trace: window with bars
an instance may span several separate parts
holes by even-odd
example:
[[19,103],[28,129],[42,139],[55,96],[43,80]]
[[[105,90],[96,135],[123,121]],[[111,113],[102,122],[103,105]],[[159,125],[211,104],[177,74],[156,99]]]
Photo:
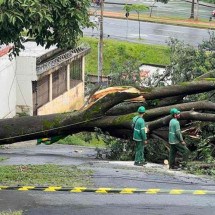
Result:
[[80,59],[74,60],[70,65],[70,88],[73,88],[74,87],[81,82],[82,82],[83,78],[82,77],[82,58]]
[[67,66],[63,66],[65,67],[62,67],[58,70],[53,73],[52,76],[52,99],[56,98],[57,97],[67,91]]

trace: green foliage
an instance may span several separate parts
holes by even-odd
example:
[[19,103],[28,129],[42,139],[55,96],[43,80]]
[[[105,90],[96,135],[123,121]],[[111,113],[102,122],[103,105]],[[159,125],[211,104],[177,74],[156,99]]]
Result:
[[176,39],[171,39],[168,43],[170,50],[170,59],[171,63],[168,68],[172,79],[172,83],[175,84],[181,82],[191,81],[192,80],[207,72],[215,70],[215,33],[213,32],[209,32],[210,36],[209,40],[205,41],[196,48],[190,45]]
[[[103,71],[103,75],[108,75],[116,73],[121,72],[121,68],[126,68],[126,64],[130,64],[135,62],[135,65],[148,64],[168,65],[170,62],[170,57],[169,48],[165,46],[155,45],[151,45],[135,43],[120,41],[108,39],[104,39],[104,48],[103,52],[104,60]],[[91,46],[91,52],[86,57],[86,74],[97,74],[97,65],[98,39],[86,37],[80,40],[86,42]],[[133,67],[135,66],[130,65]],[[137,69],[139,68],[134,68]]]
[[215,163],[211,164],[213,165],[208,165],[208,166],[203,162],[198,162],[194,161],[196,162],[189,162],[187,166],[187,172],[198,175],[209,175],[215,177]]
[[106,156],[107,158],[113,160],[133,160],[134,151],[133,150],[133,145],[132,141],[113,137],[108,134],[110,133],[103,133],[101,129],[97,128],[95,128],[95,132],[97,136],[98,139],[102,139],[107,147],[108,154],[107,152]]
[[191,153],[190,158],[191,162],[189,162],[187,167],[189,172],[197,174],[215,175],[215,164],[214,160],[215,154],[215,147],[214,142],[215,138],[214,134],[215,130],[215,127],[213,123],[198,123],[200,124],[195,127],[199,126],[200,132],[200,138],[198,139],[194,138],[196,139],[191,138],[188,136],[185,140],[189,147],[191,151]]
[[0,212],[0,215],[21,215],[24,213],[21,211],[15,211],[7,210],[9,211],[4,211]]
[[113,62],[112,60],[110,73],[111,79],[111,85],[114,86],[135,86],[138,81],[138,84],[140,80],[139,69],[139,65],[141,65],[141,63],[134,59],[129,59],[124,62],[124,64],[121,64],[121,65],[116,62]]
[[124,10],[127,12],[129,12],[134,11],[139,14],[140,13],[149,9],[149,7],[143,4],[136,4],[128,5],[126,4],[123,9]]
[[0,162],[6,160],[8,158],[2,157],[0,157]]
[[82,146],[95,147],[104,148],[105,146],[104,141],[103,143],[102,139],[97,138],[97,136],[93,133],[87,132],[83,132],[81,133],[70,135],[66,137],[65,138],[58,141],[58,144],[75,145]]
[[52,45],[56,45],[61,48],[65,49],[72,48],[76,45],[77,40],[82,34],[82,28],[91,26],[93,24],[89,21],[88,10],[90,4],[89,0],[17,0],[5,0],[1,3],[0,14],[0,44],[8,44],[13,43],[13,54],[17,55],[20,50],[24,48],[22,43],[24,38],[20,34],[25,30],[30,37],[34,37],[37,44],[39,44],[48,48]]
[[45,165],[15,165],[13,166],[0,166],[0,180],[2,185],[18,185],[23,186],[21,185],[42,186],[72,186],[70,187],[79,186],[84,186],[91,185],[90,178],[92,174],[92,171],[84,170],[80,170],[74,166],[67,166]]
[[147,161],[157,163],[163,163],[163,161],[169,157],[169,153],[167,147],[166,148],[166,143],[157,139],[150,139],[152,140],[148,140],[148,144],[145,147],[145,157]]
[[135,11],[137,13],[139,25],[139,39],[141,38],[140,35],[140,13],[149,9],[149,7],[144,5],[145,4],[133,4],[131,5],[125,5],[123,9],[125,10],[128,15],[129,15],[130,10],[131,11]]
[[196,150],[198,157],[197,156],[198,160],[202,160],[208,163],[209,163],[213,162],[214,158],[212,155],[212,146],[209,142],[207,138],[206,139],[204,138],[203,137],[197,147],[197,152]]

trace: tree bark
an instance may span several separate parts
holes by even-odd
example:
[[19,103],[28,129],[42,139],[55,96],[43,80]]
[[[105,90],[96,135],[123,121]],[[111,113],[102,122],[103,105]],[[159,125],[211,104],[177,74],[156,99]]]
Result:
[[[166,105],[163,107],[150,108],[149,101],[158,101],[177,96],[181,98],[183,96],[215,90],[215,82],[211,81],[198,81],[196,82],[184,83],[180,85],[171,86],[159,88],[150,88],[138,89],[131,87],[126,87],[110,88],[96,93],[90,103],[85,107],[79,111],[59,114],[54,114],[42,116],[30,116],[18,118],[4,119],[0,119],[0,145],[5,144],[10,144],[14,142],[24,141],[38,138],[72,134],[83,131],[94,131],[94,127],[98,127],[114,136],[125,138],[131,135],[131,120],[136,114],[137,111],[130,113],[126,105],[123,109],[128,111],[125,115],[122,110],[118,115],[111,114],[111,110],[117,105],[122,104],[126,101],[130,102],[133,98],[142,97],[142,102],[149,107],[145,115],[145,119],[151,132],[160,128],[167,126],[170,119],[169,110],[173,107],[179,108],[182,112],[182,119],[187,120],[208,121],[215,122],[215,115],[213,115],[215,108],[215,104],[211,102],[205,101],[194,102],[177,104],[178,105]],[[194,110],[201,112],[189,111]],[[212,112],[210,113],[202,113],[204,112]]]
[[194,19],[194,12],[195,0],[192,0],[191,6],[191,10],[190,19]]

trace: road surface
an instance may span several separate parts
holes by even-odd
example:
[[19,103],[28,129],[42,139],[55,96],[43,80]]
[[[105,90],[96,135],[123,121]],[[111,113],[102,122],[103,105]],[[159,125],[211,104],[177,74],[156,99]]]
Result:
[[[209,36],[209,29],[202,29],[179,26],[161,24],[145,22],[140,22],[140,40],[139,37],[139,30],[138,21],[136,21],[108,18],[104,18],[104,38],[123,40],[133,42],[153,44],[165,45],[170,38],[175,38],[185,42],[187,44],[195,46],[199,44],[204,40],[208,40]],[[95,29],[89,28],[84,30],[84,35],[86,36],[99,37],[99,29],[95,28]]]
[[[56,192],[26,191],[6,191],[0,190],[0,211],[11,210],[22,210],[25,215],[40,215],[45,214],[59,215],[63,214],[68,215],[104,214],[102,215],[117,214],[122,214],[126,215],[131,214],[154,214],[177,215],[182,214],[197,215],[199,214],[210,215],[214,213],[215,207],[214,195],[199,195],[187,194],[177,195],[165,193],[166,194],[108,194],[86,193]],[[215,184],[213,179],[199,177],[181,172],[172,171],[168,170],[165,166],[156,164],[148,164],[144,167],[137,167],[133,166],[133,162],[122,162],[102,160],[95,159],[95,150],[91,148],[72,146],[68,146],[55,144],[48,146],[42,144],[37,146],[33,145],[28,147],[0,149],[0,156],[9,158],[0,163],[1,165],[42,164],[75,165],[81,169],[90,169],[94,171],[92,181],[95,187],[126,188],[126,187],[143,189],[159,188],[163,189],[204,190],[215,191]]]

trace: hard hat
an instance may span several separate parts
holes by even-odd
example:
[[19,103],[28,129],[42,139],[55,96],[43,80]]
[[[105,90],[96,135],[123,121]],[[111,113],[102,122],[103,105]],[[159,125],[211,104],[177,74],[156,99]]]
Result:
[[138,113],[145,113],[145,111],[146,111],[144,106],[140,106],[138,109]]
[[180,114],[180,111],[178,109],[174,108],[173,107],[170,111],[171,116],[172,115],[176,114]]

